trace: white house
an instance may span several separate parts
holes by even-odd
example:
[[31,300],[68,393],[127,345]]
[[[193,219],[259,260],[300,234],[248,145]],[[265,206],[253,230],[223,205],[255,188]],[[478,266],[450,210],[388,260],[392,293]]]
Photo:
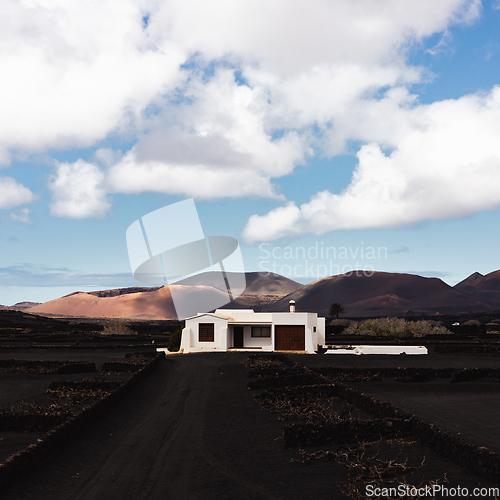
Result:
[[251,309],[245,310],[232,310],[218,309],[213,313],[201,313],[185,319],[185,327],[182,331],[182,336],[180,349],[185,353],[238,350],[275,351],[304,351],[311,354],[318,350],[318,345],[325,344],[325,318],[318,318],[317,313],[295,312],[295,302],[290,300],[290,312],[255,312]]

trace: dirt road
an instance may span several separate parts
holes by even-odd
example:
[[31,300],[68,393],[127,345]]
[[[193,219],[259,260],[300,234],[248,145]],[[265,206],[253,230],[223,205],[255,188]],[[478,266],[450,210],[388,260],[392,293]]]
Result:
[[246,373],[241,361],[246,358],[245,354],[211,354],[204,355],[172,356],[164,361],[106,416],[87,429],[44,466],[22,484],[12,487],[1,497],[5,500],[31,499],[74,500],[206,499],[339,498],[334,478],[322,476],[328,472],[317,467],[323,483],[320,489],[332,492],[320,495],[304,481],[304,468],[299,464],[283,475],[282,468],[296,452],[284,450],[281,440],[276,440],[282,433],[282,423],[273,415],[261,411],[246,387]]
[[[347,482],[347,468],[330,462],[320,462],[309,466],[289,461],[299,457],[298,450],[284,450],[282,438],[283,424],[276,415],[261,410],[253,398],[253,392],[246,389],[248,379],[242,362],[248,353],[211,353],[168,357],[122,401],[107,415],[96,422],[22,483],[1,494],[2,500],[94,500],[275,499],[338,499],[343,497],[337,486]],[[293,356],[294,360],[313,365],[362,366],[390,365],[423,366],[439,364],[445,366],[498,366],[500,358],[485,356],[405,357],[350,359],[321,356]]]

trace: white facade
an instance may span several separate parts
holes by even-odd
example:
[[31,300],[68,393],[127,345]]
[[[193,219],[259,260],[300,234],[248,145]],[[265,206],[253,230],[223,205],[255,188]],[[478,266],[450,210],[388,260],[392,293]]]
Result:
[[201,313],[185,320],[180,349],[185,353],[196,352],[226,351],[235,349],[250,350],[269,352],[277,350],[304,351],[311,354],[318,350],[318,345],[325,344],[325,318],[318,318],[317,313],[277,312],[256,313],[252,310],[228,310],[218,309],[213,313]]

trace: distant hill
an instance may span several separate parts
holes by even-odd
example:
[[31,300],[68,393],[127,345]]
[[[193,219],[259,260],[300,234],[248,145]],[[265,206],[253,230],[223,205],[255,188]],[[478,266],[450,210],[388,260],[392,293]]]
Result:
[[[417,314],[455,314],[465,312],[473,313],[500,310],[500,270],[484,276],[476,272],[453,288],[437,278],[426,278],[416,275],[396,273],[376,272],[370,275],[360,272],[328,277],[307,285],[302,285],[285,277],[272,273],[246,273],[246,289],[240,297],[222,307],[230,309],[239,308],[251,308],[257,311],[288,311],[290,299],[296,300],[296,311],[316,312],[327,317],[329,306],[336,301],[344,305],[347,317],[356,317],[405,315],[410,310]],[[187,300],[197,304],[200,294],[224,297],[225,283],[211,287],[203,286],[206,276],[197,275],[169,286],[159,287],[137,287],[89,292],[78,292],[29,308],[28,312],[66,316],[110,317],[136,319],[177,319],[171,293],[173,289]],[[229,278],[235,275],[228,273]]]
[[17,303],[10,307],[10,309],[14,310],[23,311],[32,307],[39,305],[41,303],[37,302],[23,301]]
[[[272,295],[281,296],[286,295],[294,291],[303,286],[303,285],[278,274],[272,273],[249,272],[245,273],[246,285],[243,295]],[[184,285],[195,286],[203,284],[212,280],[207,280],[213,273],[201,273],[175,283],[178,285]],[[232,276],[238,276],[240,273],[227,272],[227,276],[230,282]]]
[[[197,275],[169,286],[159,287],[134,287],[88,292],[74,292],[63,297],[34,306],[29,309],[29,313],[56,315],[60,316],[126,318],[135,319],[173,319],[177,318],[171,294],[172,290],[189,300],[196,302],[199,294],[216,296],[220,295],[222,301],[227,297],[222,294],[226,291],[204,286],[204,275]],[[227,307],[246,308],[258,308],[263,304],[272,302],[298,288],[302,285],[277,274],[270,273],[266,276],[256,273],[247,273],[246,278],[247,287],[239,303],[230,303]]]
[[[159,287],[145,291],[127,292],[122,294],[114,293],[116,291],[101,291],[102,295],[98,295],[94,292],[77,292],[43,303],[28,310],[28,312],[36,314],[46,314],[64,316],[114,318],[147,319],[176,319],[176,314],[169,287]],[[192,292],[191,287],[186,287],[186,293]]]
[[246,288],[243,294],[239,297],[220,308],[223,309],[253,309],[256,311],[262,311],[270,304],[274,303],[281,298],[303,287],[303,285],[278,274],[272,273],[266,273],[252,272],[246,274]]
[[40,304],[39,302],[35,302],[23,301],[15,304],[11,306],[8,306],[0,305],[0,310],[8,310],[23,311],[30,308]]
[[243,295],[286,295],[295,291],[303,287],[304,285],[275,273],[267,273],[251,272],[246,274],[247,286]]
[[127,288],[122,288],[106,290],[87,292],[89,295],[93,295],[99,297],[113,297],[132,293],[145,292],[153,292],[158,290],[163,287],[129,287]]
[[487,304],[492,308],[496,309],[500,309],[500,270],[498,270],[485,275],[478,273],[479,272],[474,273],[464,280],[454,286],[454,288],[474,299],[478,300]]
[[416,313],[435,314],[439,313],[448,314],[466,311],[479,312],[489,310],[490,306],[455,289],[437,278],[426,278],[416,275],[395,273],[375,272],[372,276],[354,272],[350,274],[329,277],[306,285],[268,306],[266,310],[285,311],[289,309],[288,300],[295,300],[297,311],[313,311],[327,317],[330,304],[336,302],[343,304],[346,310],[346,316],[353,317],[396,315],[403,315],[410,309]]
[[33,327],[53,327],[56,329],[69,322],[59,319],[41,317],[33,314],[28,314],[20,311],[9,309],[2,309],[0,312],[0,328],[6,328],[13,327],[15,328],[24,327],[28,328]]

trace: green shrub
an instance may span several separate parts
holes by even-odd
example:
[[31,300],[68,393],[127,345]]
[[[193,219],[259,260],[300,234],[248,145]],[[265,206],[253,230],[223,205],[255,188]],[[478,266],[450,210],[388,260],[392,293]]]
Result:
[[167,347],[170,352],[175,352],[179,351],[181,342],[182,330],[180,328],[171,334],[167,343]]
[[423,320],[414,322],[406,320],[402,318],[390,317],[385,318],[369,319],[357,324],[353,323],[342,332],[346,335],[386,336],[401,338],[407,338],[422,337],[427,335],[440,334],[448,334],[451,332],[435,321],[427,321]]

